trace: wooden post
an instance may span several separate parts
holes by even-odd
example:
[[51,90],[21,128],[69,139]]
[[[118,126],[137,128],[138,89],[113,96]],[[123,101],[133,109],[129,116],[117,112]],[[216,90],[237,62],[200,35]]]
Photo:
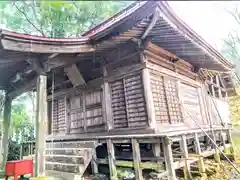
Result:
[[132,143],[133,159],[134,165],[135,175],[135,179],[139,180],[143,180],[142,171],[140,165],[141,161],[140,150],[139,144],[136,139],[132,139]]
[[186,136],[182,135],[184,136],[181,136],[180,144],[180,148],[184,155],[185,160],[184,173],[184,179],[187,180],[192,179],[190,171],[190,165],[187,161],[188,157],[188,150]]
[[105,114],[106,112],[107,126],[108,130],[114,129],[113,128],[114,124],[113,120],[112,109],[111,95],[111,91],[110,86],[108,82],[104,82],[103,90],[105,101],[104,99],[105,105],[105,111],[106,109]]
[[[201,151],[200,143],[199,138],[197,133],[195,133],[195,142],[194,140],[195,148],[195,152],[199,155],[201,155],[202,152]],[[203,157],[200,156],[199,159],[198,164],[199,170],[201,174],[204,173],[205,173],[205,166],[203,161]]]
[[43,75],[39,75],[38,79],[37,80],[37,95],[36,118],[36,142],[35,161],[35,176],[43,176],[45,172],[45,145],[46,147],[45,139],[48,132],[47,131],[47,119],[48,121],[47,112],[47,76]]
[[155,112],[154,108],[152,92],[151,88],[150,79],[150,74],[148,69],[146,68],[145,67],[142,71],[142,78],[143,82],[144,94],[146,104],[148,120],[149,121],[149,125],[151,128],[155,128],[156,126]]
[[98,142],[96,141],[95,140],[94,145],[93,152],[91,164],[93,174],[97,174],[98,172],[98,164],[96,163],[97,159],[96,149]]
[[117,172],[115,164],[115,155],[114,144],[113,144],[111,139],[108,139],[107,142],[108,157],[109,165],[110,176],[110,180],[116,180],[117,178]]
[[222,130],[220,133],[221,142],[223,143],[224,151],[226,150],[226,144],[225,140],[226,140],[224,135]]
[[84,115],[83,119],[84,123],[83,121],[84,125],[84,132],[87,132],[87,125],[86,110],[86,102],[85,93],[83,90],[82,95],[82,101],[83,113],[83,117]]
[[[150,76],[149,69],[145,68],[142,71],[142,78],[144,93],[145,102],[146,102],[147,115],[150,128],[152,128],[152,129],[156,127],[156,123],[155,114],[153,98],[151,86]],[[146,63],[147,61],[147,59],[141,51],[140,55],[140,59],[142,63]]]
[[170,141],[169,137],[165,137],[164,139],[163,137],[163,145],[164,155],[166,166],[166,171],[168,171],[168,179],[171,180],[176,180],[176,175],[174,167],[173,158],[172,150],[171,145],[171,139]]
[[[152,149],[153,147],[153,152],[154,156],[159,158],[161,155],[161,151],[160,140],[159,143],[153,144]],[[158,163],[159,165],[162,164],[159,160]],[[161,170],[162,169],[159,169],[159,173]]]
[[8,95],[6,92],[4,105],[3,120],[4,118],[3,125],[3,131],[4,131],[3,135],[2,148],[3,150],[1,158],[1,169],[4,169],[7,161],[8,151],[9,139],[9,135],[11,116],[11,108],[12,100]]
[[231,155],[234,157],[232,158],[236,157],[233,155],[235,155],[234,153],[233,142],[231,132],[231,131],[229,128],[226,133],[228,143],[231,144],[230,150],[229,148]]
[[[215,146],[214,143],[212,146],[215,150],[214,159],[216,163],[220,163],[221,161],[219,151]],[[215,143],[216,143],[216,138],[215,131],[212,130],[212,138]]]

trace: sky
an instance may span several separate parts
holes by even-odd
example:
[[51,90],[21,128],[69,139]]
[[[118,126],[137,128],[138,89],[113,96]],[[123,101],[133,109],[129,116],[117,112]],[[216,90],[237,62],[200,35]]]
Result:
[[223,43],[223,39],[226,38],[229,32],[236,29],[240,29],[240,25],[238,25],[234,19],[227,11],[232,10],[236,7],[240,7],[240,1],[184,1],[168,1],[169,4],[177,15],[191,27],[195,31],[205,39],[209,43],[214,47],[219,50],[220,50]]

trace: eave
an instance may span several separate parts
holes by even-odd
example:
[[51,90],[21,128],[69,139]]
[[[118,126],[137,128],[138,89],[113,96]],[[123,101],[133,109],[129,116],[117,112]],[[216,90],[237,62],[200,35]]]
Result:
[[6,30],[1,30],[1,44],[3,49],[7,50],[23,52],[44,53],[74,53],[89,52],[94,51],[93,45],[89,44],[89,39],[84,37],[82,38],[49,38],[45,37],[28,35],[24,34],[17,33]]

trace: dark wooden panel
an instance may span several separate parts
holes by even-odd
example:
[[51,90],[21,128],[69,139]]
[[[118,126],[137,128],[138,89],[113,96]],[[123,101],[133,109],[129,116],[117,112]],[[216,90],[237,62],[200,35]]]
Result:
[[181,108],[179,97],[178,98],[177,82],[176,80],[172,80],[172,79],[165,78],[164,81],[165,91],[167,103],[169,114],[169,116],[171,124],[181,123],[183,122]]
[[[52,133],[55,134],[62,134],[66,133],[66,107],[67,109],[66,102],[66,98],[64,97],[56,99],[55,99],[53,104],[52,113],[52,125],[51,123]],[[51,101],[50,103],[52,103]]]
[[153,97],[155,111],[156,121],[158,123],[169,123],[169,119],[168,112],[167,104],[164,87],[163,78],[162,76],[159,76],[153,73],[150,74],[151,80],[151,86]]
[[110,84],[111,89],[112,107],[114,123],[114,128],[121,128],[128,127],[127,117],[126,110],[126,104],[125,100],[124,87],[123,80],[119,80]]

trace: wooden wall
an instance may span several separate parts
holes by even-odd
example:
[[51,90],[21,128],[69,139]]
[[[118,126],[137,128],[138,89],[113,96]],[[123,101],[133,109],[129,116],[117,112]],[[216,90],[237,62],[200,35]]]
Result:
[[[62,97],[57,97],[54,102],[53,114],[52,119],[53,117],[52,124],[53,134],[72,134],[105,130],[105,122],[102,116],[103,112],[102,105],[102,89],[96,89],[91,91],[87,91],[77,92],[71,95],[67,95]],[[53,102],[49,101],[50,105]]]
[[210,126],[210,120],[208,115],[211,110],[207,108],[207,92],[204,86],[204,82],[200,80],[197,74],[193,72],[194,69],[192,65],[181,59],[173,61],[172,59],[175,58],[174,55],[152,44],[143,52],[147,58],[147,67],[150,71],[151,84],[151,88],[152,92],[154,105],[155,115],[157,126],[160,130],[167,125],[169,127],[175,124],[180,126],[184,128],[197,128],[196,122],[194,123],[193,119],[200,125]]
[[157,72],[151,71],[150,75],[151,81],[151,86],[153,97],[155,111],[155,115],[156,123],[167,123],[171,124],[182,123],[183,121],[181,112],[180,101],[178,95],[177,85],[177,81],[166,76],[162,76],[157,74]]
[[146,127],[148,122],[147,121],[147,117],[144,97],[143,90],[142,78],[140,73],[137,73],[130,76],[128,76],[110,83],[111,92],[112,104],[113,124],[115,129],[119,128],[138,127]]

